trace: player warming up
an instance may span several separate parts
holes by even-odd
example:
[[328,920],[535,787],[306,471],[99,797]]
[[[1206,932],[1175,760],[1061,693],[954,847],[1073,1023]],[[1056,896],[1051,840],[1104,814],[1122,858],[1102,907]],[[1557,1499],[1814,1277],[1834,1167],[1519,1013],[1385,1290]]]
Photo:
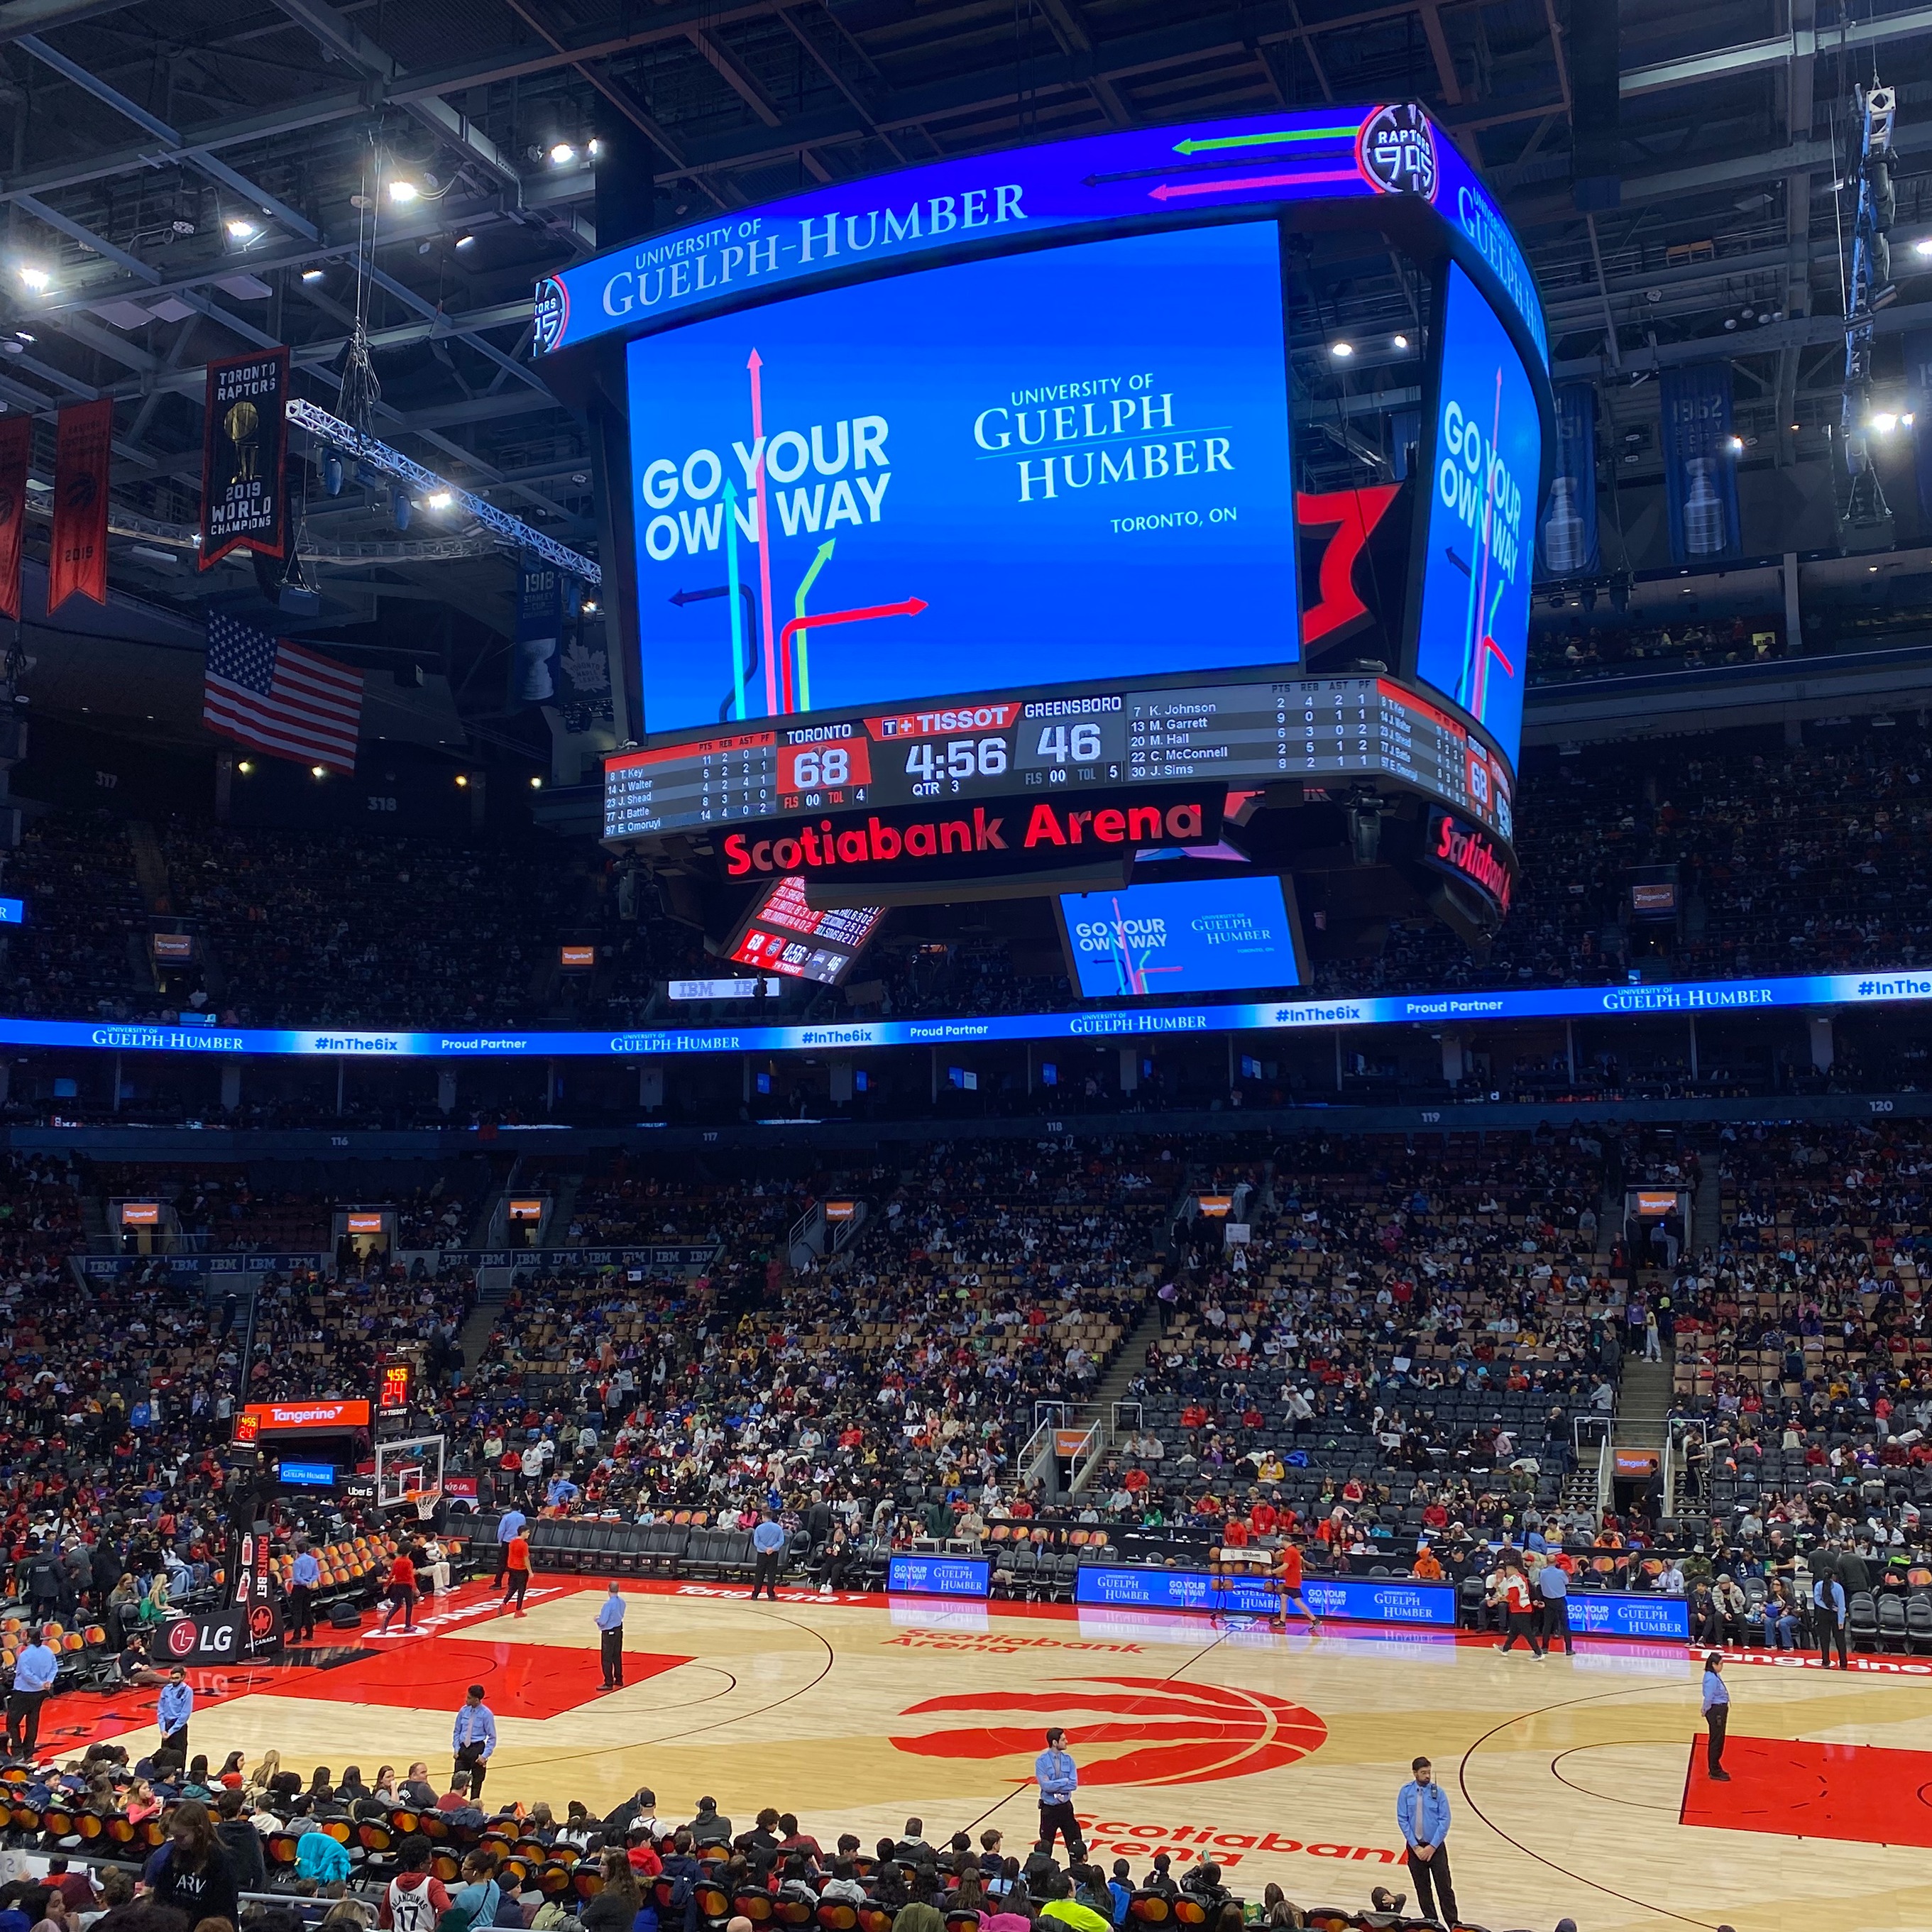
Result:
[[1273,1582],[1278,1605],[1274,1621],[1285,1633],[1287,1625],[1288,1608],[1290,1602],[1307,1618],[1312,1631],[1322,1629],[1322,1621],[1314,1612],[1304,1597],[1301,1551],[1298,1545],[1285,1537],[1277,1555]]

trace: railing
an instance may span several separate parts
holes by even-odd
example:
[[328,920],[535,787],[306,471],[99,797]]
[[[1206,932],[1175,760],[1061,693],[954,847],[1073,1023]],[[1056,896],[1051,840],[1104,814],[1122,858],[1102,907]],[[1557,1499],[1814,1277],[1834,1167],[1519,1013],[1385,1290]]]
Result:
[[1606,1432],[1600,1450],[1598,1472],[1597,1492],[1597,1510],[1600,1524],[1604,1514],[1610,1510],[1614,1500],[1614,1450],[1610,1433]]
[[785,1251],[789,1264],[794,1268],[804,1267],[824,1254],[825,1216],[823,1202],[815,1202],[793,1225],[787,1234]]

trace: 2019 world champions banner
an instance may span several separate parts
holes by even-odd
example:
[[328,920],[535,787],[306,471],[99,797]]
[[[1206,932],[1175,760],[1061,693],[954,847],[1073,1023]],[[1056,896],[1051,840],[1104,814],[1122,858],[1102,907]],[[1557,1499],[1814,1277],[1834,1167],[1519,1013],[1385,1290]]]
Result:
[[1670,1015],[1693,1018],[1754,1010],[1874,1006],[1932,1000],[1932,973],[1904,970],[1853,974],[1436,994],[1049,1012],[950,1019],[856,1020],[841,1023],[570,1031],[296,1030],[141,1023],[0,1018],[0,1046],[145,1052],[376,1059],[684,1056],[743,1052],[800,1053],[1069,1040],[1144,1039],[1396,1025]]

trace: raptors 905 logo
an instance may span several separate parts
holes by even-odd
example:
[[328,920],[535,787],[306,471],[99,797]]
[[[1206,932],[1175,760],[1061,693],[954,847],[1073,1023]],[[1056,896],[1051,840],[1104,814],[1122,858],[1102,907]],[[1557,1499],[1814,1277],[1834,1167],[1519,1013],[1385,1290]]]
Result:
[[1377,108],[1363,123],[1357,141],[1357,160],[1360,172],[1378,192],[1390,194],[1412,194],[1432,201],[1438,184],[1438,169],[1432,130],[1422,110],[1410,103]]

